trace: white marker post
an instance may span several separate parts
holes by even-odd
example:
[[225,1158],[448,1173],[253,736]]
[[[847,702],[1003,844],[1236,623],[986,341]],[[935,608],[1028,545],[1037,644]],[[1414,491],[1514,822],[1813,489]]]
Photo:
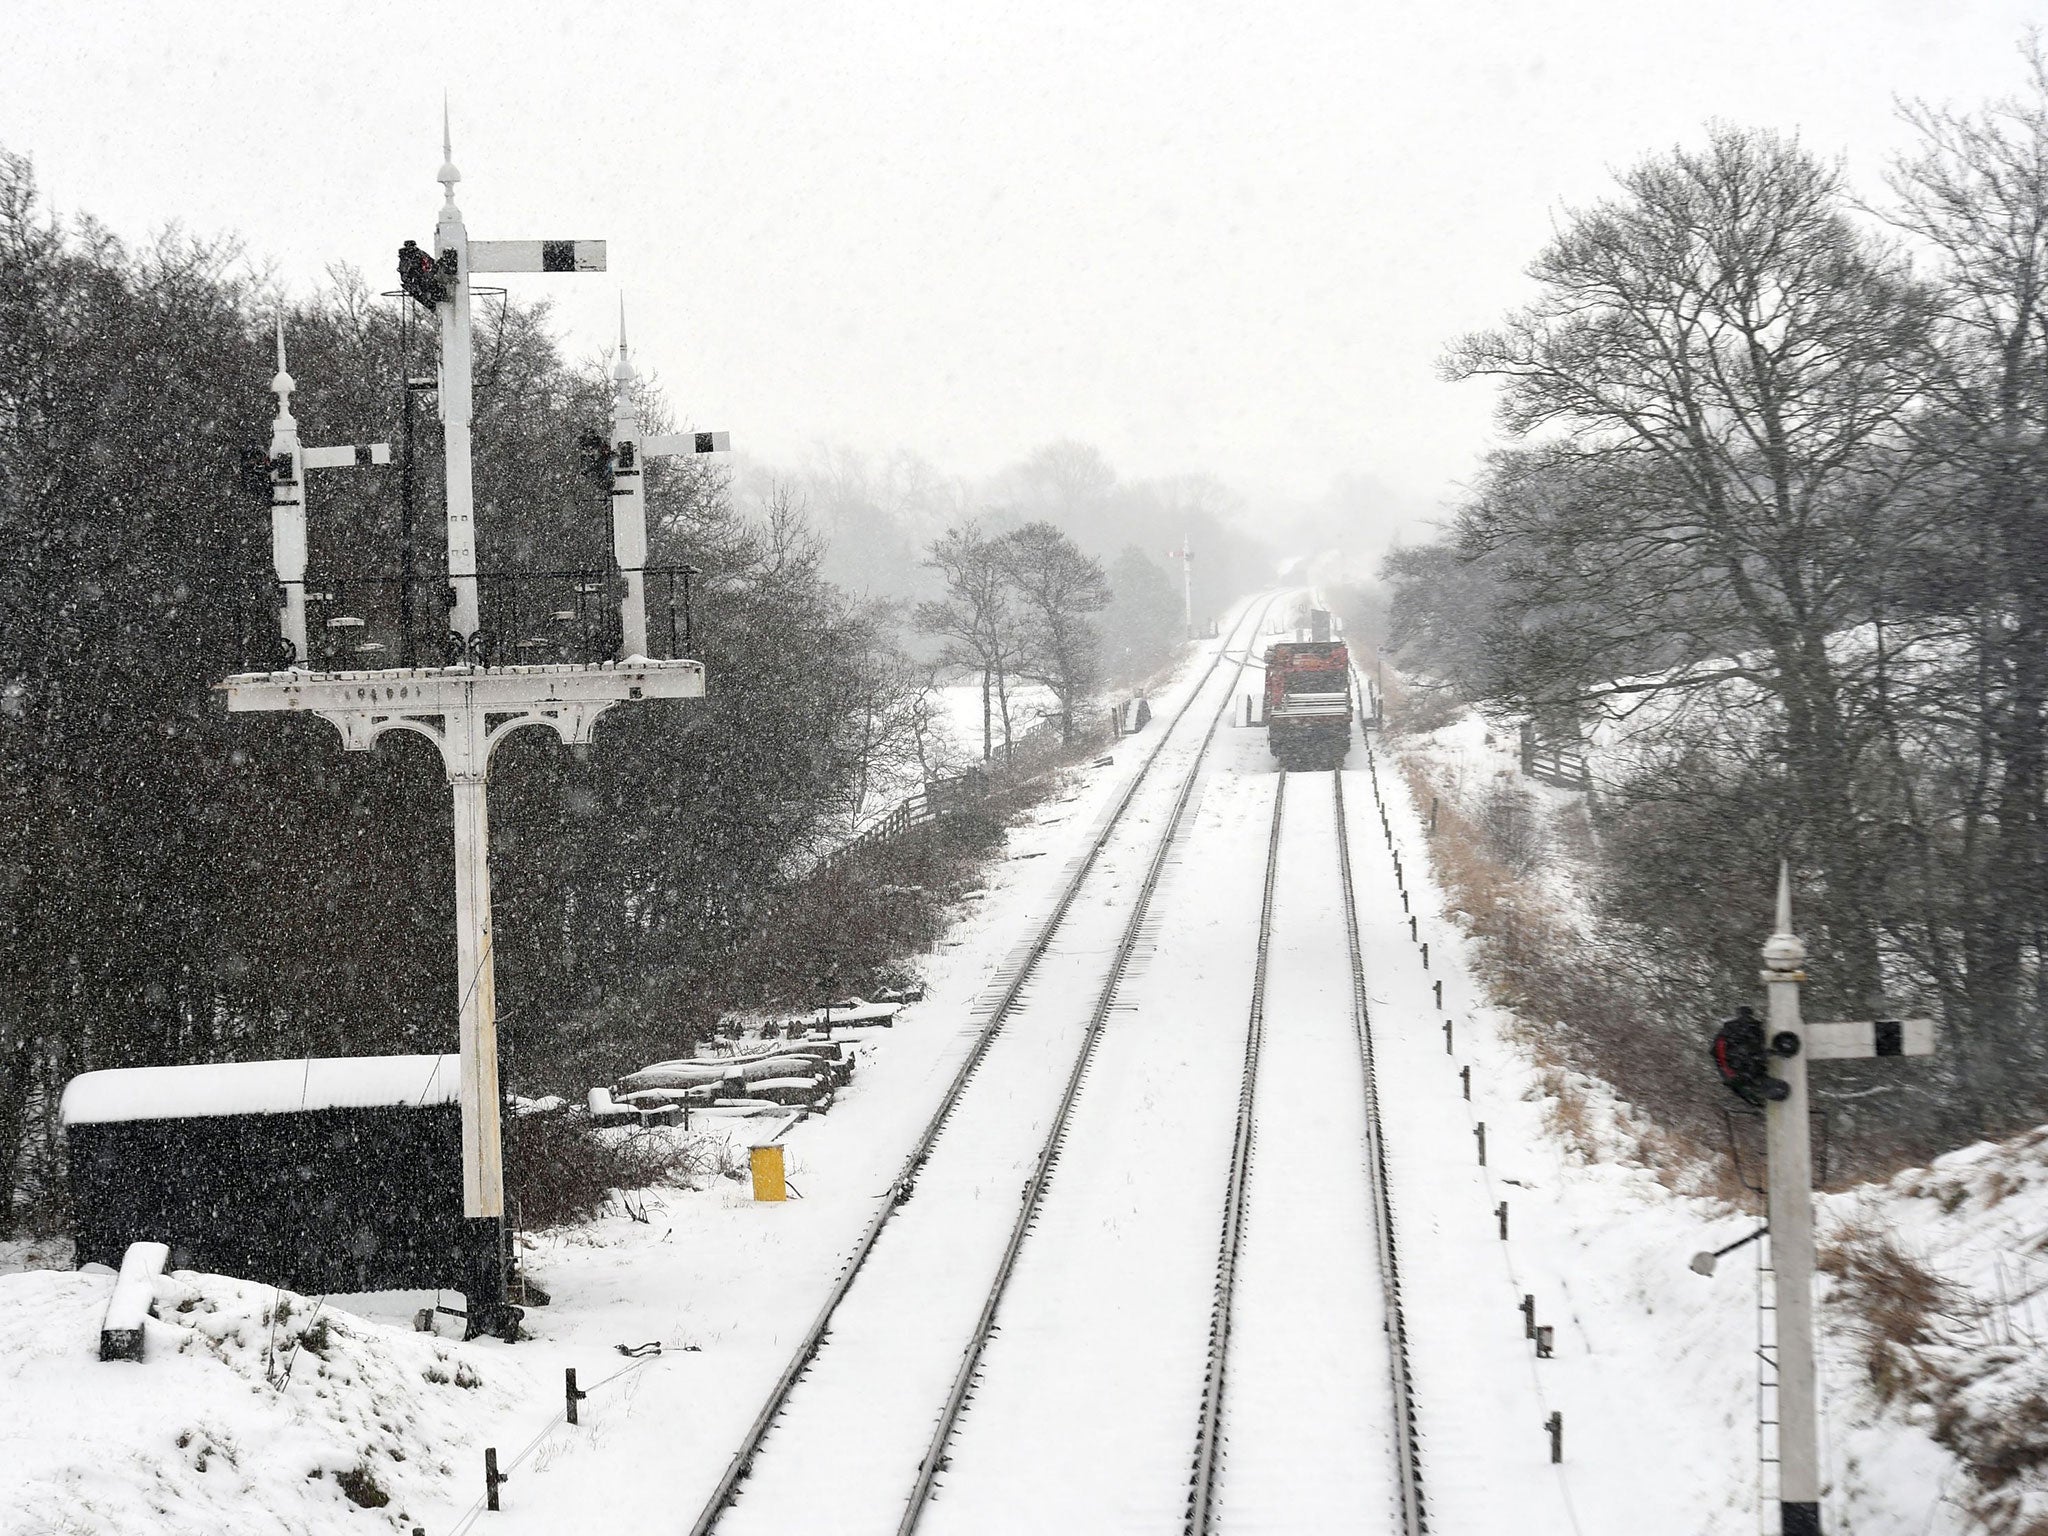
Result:
[[648,545],[644,462],[651,458],[724,452],[730,449],[729,433],[720,432],[642,435],[639,427],[637,390],[638,376],[629,358],[622,302],[617,360],[613,372],[615,391],[613,408],[611,505],[614,558],[624,583],[620,603],[620,643],[618,659],[624,661],[648,655],[645,582]]
[[1789,870],[1781,863],[1775,931],[1764,947],[1762,980],[1768,990],[1766,1046],[1771,1074],[1787,1085],[1787,1096],[1764,1106],[1768,1168],[1768,1228],[1775,1282],[1780,1536],[1821,1536],[1818,1402],[1814,1349],[1812,1285],[1815,1263],[1807,1061],[1933,1053],[1933,1022],[1920,1020],[1804,1024],[1801,1017],[1800,993],[1806,949],[1792,931]]
[[304,486],[306,471],[391,462],[388,443],[303,449],[289,401],[296,382],[287,370],[283,320],[279,316],[276,333],[277,370],[270,387],[279,400],[269,449],[272,504],[273,562],[280,593],[279,628],[287,653],[287,666],[304,666],[309,661],[305,581],[309,555],[309,536]]

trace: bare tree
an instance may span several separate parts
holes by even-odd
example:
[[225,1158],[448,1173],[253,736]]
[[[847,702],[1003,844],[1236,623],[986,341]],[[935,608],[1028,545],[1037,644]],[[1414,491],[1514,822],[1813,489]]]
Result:
[[[1860,1005],[1880,988],[1871,858],[1851,789],[1870,742],[1870,718],[1833,637],[1870,615],[1875,575],[1911,542],[1897,522],[1897,479],[1906,469],[1901,418],[1913,402],[1929,335],[1929,303],[1900,263],[1848,220],[1836,174],[1790,140],[1722,127],[1703,150],[1650,159],[1621,176],[1621,196],[1574,214],[1531,268],[1542,296],[1499,329],[1464,338],[1444,364],[1451,378],[1500,377],[1503,425],[1539,444],[1502,462],[1463,527],[1468,551],[1515,549],[1513,584],[1526,626],[1570,661],[1570,667],[1521,669],[1529,704],[1605,705],[1744,678],[1768,695],[1782,719],[1782,755],[1801,855],[1822,878],[1823,910],[1846,993]],[[1665,665],[1654,677],[1627,679],[1662,646]]]
[[919,629],[942,638],[946,662],[980,671],[982,679],[983,760],[994,757],[992,694],[1000,713],[1005,760],[1012,749],[1008,686],[1022,644],[1013,609],[1013,598],[999,541],[988,538],[973,519],[967,519],[930,544],[926,565],[937,571],[945,583],[946,596],[919,604],[913,619]]
[[1921,451],[1931,467],[1927,514],[1950,528],[1945,559],[1922,565],[1911,598],[1952,618],[1951,664],[1927,679],[1923,695],[1896,702],[1896,712],[1942,723],[1943,751],[1926,751],[1916,721],[1902,721],[1890,738],[1901,783],[1917,796],[1911,844],[1918,909],[1902,912],[1898,930],[1939,987],[1952,1019],[1970,1025],[1963,1043],[1975,1092],[1990,1098],[2010,1088],[2013,1066],[2042,1056],[2032,1028],[2048,1005],[2043,927],[2048,914],[2048,452],[2048,73],[2037,40],[2025,46],[2027,91],[1969,115],[1916,103],[1902,110],[1922,142],[1892,170],[1893,220],[1931,253],[1939,289],[1940,343],[1928,384],[1931,410],[1921,426]]
[[1072,540],[1048,522],[1034,521],[1006,535],[1000,544],[1002,568],[1017,597],[1024,639],[1020,672],[1054,691],[1059,707],[1063,740],[1072,742],[1074,705],[1097,686],[1101,673],[1101,637],[1090,617],[1109,603],[1112,593],[1101,563],[1083,554]]

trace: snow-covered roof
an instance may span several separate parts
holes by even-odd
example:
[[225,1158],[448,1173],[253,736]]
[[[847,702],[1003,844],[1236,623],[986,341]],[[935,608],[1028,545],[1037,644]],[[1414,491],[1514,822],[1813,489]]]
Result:
[[450,1054],[301,1059],[95,1071],[73,1078],[62,1095],[61,1116],[65,1125],[293,1112],[305,1110],[447,1104],[459,1098],[459,1057]]

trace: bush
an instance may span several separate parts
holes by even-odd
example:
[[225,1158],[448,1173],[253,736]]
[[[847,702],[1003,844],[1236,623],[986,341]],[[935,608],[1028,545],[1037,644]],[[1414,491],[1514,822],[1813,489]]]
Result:
[[663,1185],[689,1186],[715,1169],[707,1140],[658,1130],[618,1133],[596,1131],[578,1110],[520,1116],[505,1123],[505,1186],[522,1228],[536,1230],[590,1221],[605,1212],[613,1190],[637,1190]]

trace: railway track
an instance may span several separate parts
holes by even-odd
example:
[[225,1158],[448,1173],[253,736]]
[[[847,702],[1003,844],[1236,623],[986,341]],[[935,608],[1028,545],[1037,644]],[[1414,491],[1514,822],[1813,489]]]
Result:
[[[1205,820],[1266,820],[1263,838],[1235,837],[1236,855],[1203,837],[1205,890],[1162,895],[1177,930],[1162,937],[1156,970],[1122,1002],[1136,1011],[1105,1044],[1093,1085],[1071,1128],[1068,1161],[1002,1303],[1001,1333],[956,1383],[973,1404],[935,1435],[927,1465],[945,1476],[920,1530],[943,1536],[1066,1529],[1237,1533],[1396,1529],[1406,1536],[1426,1532],[1401,1290],[1386,1172],[1340,774],[1266,774],[1260,767],[1211,786]],[[1223,1186],[1221,1248],[1212,1281],[1187,1260],[1217,1241],[1216,1188]],[[1219,1000],[1250,992],[1249,1017],[1241,1034]],[[1246,956],[1235,972],[1203,955],[1220,941]],[[1193,1471],[1186,1450],[1187,1405],[1200,1397]],[[1245,895],[1219,912],[1213,889],[1232,883]],[[1235,1129],[1227,1160],[1219,1143],[1235,1102]],[[1167,1169],[1168,1178],[1133,1180],[1131,1169]]]
[[[853,1522],[879,1500],[901,1508],[893,1528],[905,1534],[918,1526],[1009,1280],[1064,1141],[1069,1117],[1124,976],[1146,941],[1150,901],[1181,834],[1203,763],[1274,600],[1267,600],[1232,629],[1236,663],[1224,687],[1215,686],[1232,646],[1222,647],[1106,818],[1035,935],[1014,963],[962,1064],[694,1524],[691,1536],[722,1530],[866,1529]],[[955,1297],[977,1293],[985,1297],[978,1314],[951,1338],[966,1338],[921,1457],[902,1458],[902,1436],[887,1430],[920,1413],[916,1394],[931,1374],[931,1347],[946,1336]],[[1149,854],[1132,834],[1138,808],[1154,805],[1152,772],[1171,756],[1186,763]],[[1092,925],[1073,921],[1078,909],[1111,904],[1119,878],[1138,881],[1106,966]],[[803,1448],[802,1463],[766,1486],[748,1480],[779,1427]],[[1008,1112],[1035,1094],[1047,1094],[1049,1120]],[[1029,1165],[1021,1200],[1009,1208],[1010,1177]],[[882,1234],[899,1220],[924,1229],[884,1244]],[[972,1274],[1000,1246],[994,1282]],[[1055,1094],[1051,1070],[1068,1063]]]
[[[1244,1070],[1227,1188],[1206,1373],[1183,1529],[1187,1536],[1243,1531],[1368,1528],[1387,1507],[1401,1536],[1421,1536],[1427,1529],[1397,1246],[1379,1109],[1373,1038],[1340,773],[1284,775],[1274,807]],[[1304,958],[1339,948],[1349,957],[1347,995],[1336,997],[1301,965]],[[1283,820],[1289,792],[1319,778],[1330,785],[1329,820],[1302,810],[1290,827]],[[1392,1453],[1375,1467],[1365,1450],[1378,1429]],[[1370,1377],[1384,1384],[1369,1403],[1355,1388]],[[1292,936],[1274,969],[1275,932]],[[1316,1364],[1328,1392],[1305,1391]],[[1264,1027],[1269,1009],[1286,1023],[1277,1036]],[[1355,1078],[1347,1091],[1335,1079],[1347,1062]],[[1354,1166],[1332,1166],[1339,1146]]]

